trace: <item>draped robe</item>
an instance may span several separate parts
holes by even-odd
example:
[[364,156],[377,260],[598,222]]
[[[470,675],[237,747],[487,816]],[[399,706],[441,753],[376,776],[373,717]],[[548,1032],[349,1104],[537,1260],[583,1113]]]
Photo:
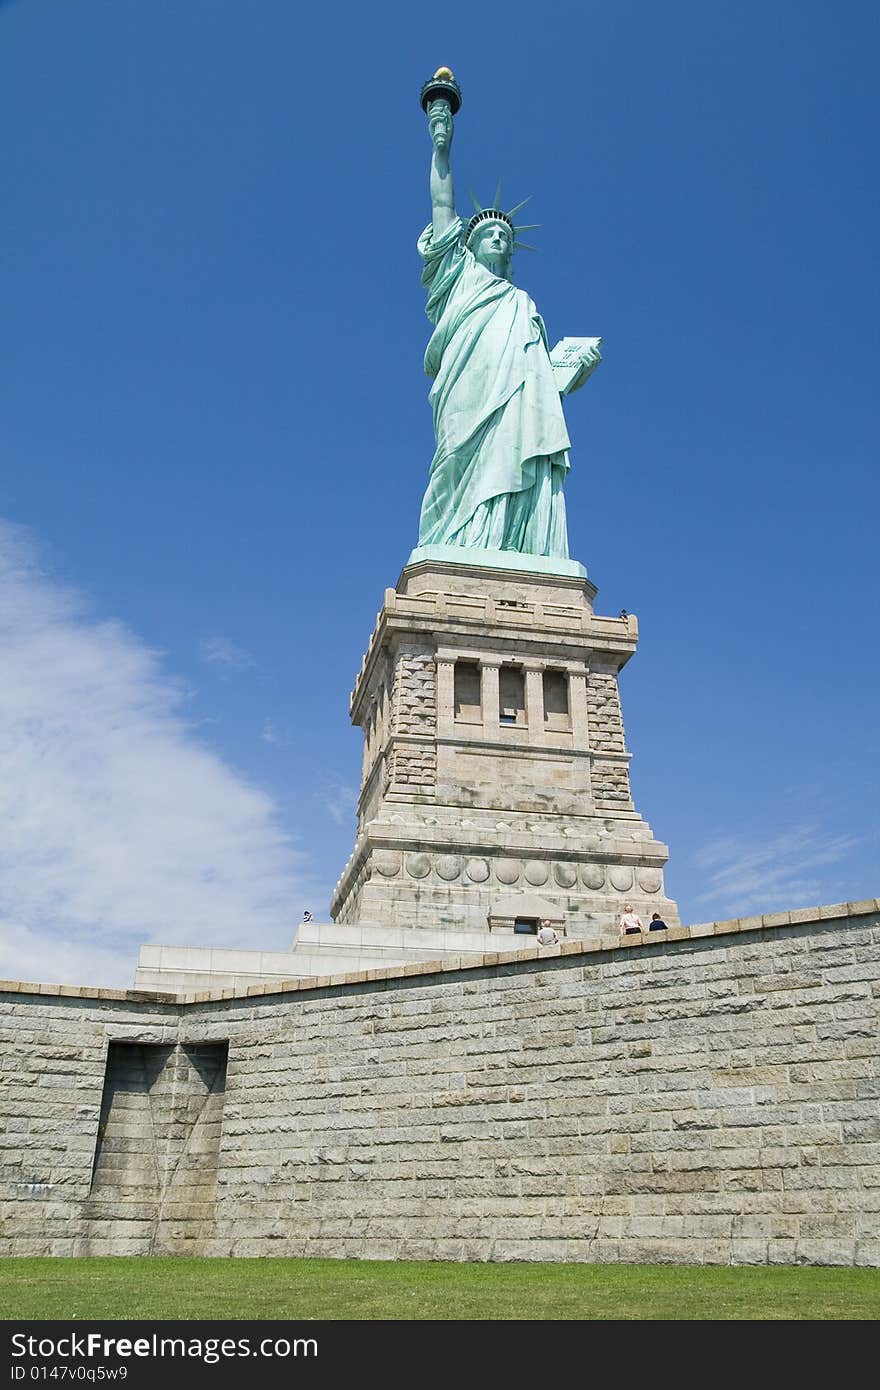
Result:
[[528,294],[482,267],[462,240],[462,224],[459,218],[437,239],[429,225],[417,243],[424,262],[423,283],[428,292],[426,311],[435,327],[425,354],[425,372],[434,379],[429,398],[433,409],[436,448],[421,514],[419,546],[446,544],[568,558],[568,549],[563,486],[570,445],[542,318]]

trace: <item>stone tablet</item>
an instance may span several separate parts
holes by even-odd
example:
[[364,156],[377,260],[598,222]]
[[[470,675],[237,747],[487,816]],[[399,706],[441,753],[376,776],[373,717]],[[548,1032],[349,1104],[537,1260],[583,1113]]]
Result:
[[597,337],[563,337],[550,352],[550,360],[560,395],[569,394],[583,385],[599,363],[601,338]]

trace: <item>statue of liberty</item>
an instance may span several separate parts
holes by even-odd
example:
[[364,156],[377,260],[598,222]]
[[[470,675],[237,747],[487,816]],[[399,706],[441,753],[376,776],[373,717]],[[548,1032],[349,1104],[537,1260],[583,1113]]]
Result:
[[569,465],[570,444],[559,396],[581,386],[599,360],[598,340],[563,340],[561,357],[552,363],[543,321],[528,293],[511,284],[511,264],[519,230],[512,220],[523,204],[506,213],[500,209],[500,185],[492,207],[479,207],[466,226],[455,212],[450,156],[454,115],[460,105],[460,92],[449,69],[441,69],[422,91],[433,148],[430,176],[432,220],[419,239],[428,316],[435,328],[425,354],[425,370],[433,380],[430,396],[437,444],[421,513],[418,554],[426,547],[459,547],[484,551],[505,551],[566,561],[569,555],[563,485]]

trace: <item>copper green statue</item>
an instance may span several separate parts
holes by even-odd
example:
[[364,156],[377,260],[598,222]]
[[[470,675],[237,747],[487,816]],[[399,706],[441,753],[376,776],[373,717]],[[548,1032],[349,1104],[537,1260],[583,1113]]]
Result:
[[411,557],[455,558],[463,550],[485,552],[476,562],[502,564],[501,553],[544,558],[535,568],[583,570],[569,560],[564,492],[570,443],[559,397],[581,386],[599,361],[598,339],[563,339],[551,356],[544,323],[528,293],[511,284],[511,264],[519,230],[512,220],[523,204],[505,213],[500,206],[500,186],[491,208],[478,206],[466,226],[455,212],[450,155],[454,115],[461,103],[459,89],[449,69],[440,69],[421,94],[433,147],[430,176],[432,220],[419,239],[428,316],[435,328],[425,354],[425,371],[434,380],[430,392],[437,446],[422,507],[418,548]]

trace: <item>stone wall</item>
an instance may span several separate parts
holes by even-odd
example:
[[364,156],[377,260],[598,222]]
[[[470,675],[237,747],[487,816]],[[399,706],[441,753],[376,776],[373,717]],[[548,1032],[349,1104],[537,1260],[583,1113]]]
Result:
[[423,644],[409,643],[400,645],[396,653],[392,676],[393,740],[387,760],[385,790],[416,794],[432,792],[436,784],[436,670],[433,650]]
[[3,1109],[0,1229],[2,1253],[177,1253],[402,1258],[880,1264],[880,1033],[880,903],[870,901],[583,945],[372,972],[294,987],[254,987],[240,997],[170,996],[7,984],[0,998]]
[[596,666],[591,670],[587,683],[587,702],[591,747],[594,752],[592,783],[597,807],[604,809],[632,809],[629,769],[617,675],[614,670]]
[[614,671],[595,668],[590,672],[587,684],[587,699],[590,733],[590,746],[595,752],[626,753],[625,737],[617,677]]
[[433,734],[436,728],[436,672],[433,648],[422,644],[400,644],[396,653],[393,675],[392,698],[394,703],[395,731],[402,734],[419,735]]
[[628,810],[632,808],[628,763],[624,761],[613,761],[598,757],[594,760],[592,772],[592,782],[596,806],[601,809],[613,810],[618,809]]
[[181,1237],[188,1243],[203,1242],[211,1236],[216,1213],[216,1189],[226,1066],[226,1044],[169,1045],[112,1041],[108,1048],[90,1191],[84,1208],[89,1227],[100,1248],[112,1250],[115,1240],[141,1235],[144,1222],[151,1230],[151,1253],[171,1252]]

